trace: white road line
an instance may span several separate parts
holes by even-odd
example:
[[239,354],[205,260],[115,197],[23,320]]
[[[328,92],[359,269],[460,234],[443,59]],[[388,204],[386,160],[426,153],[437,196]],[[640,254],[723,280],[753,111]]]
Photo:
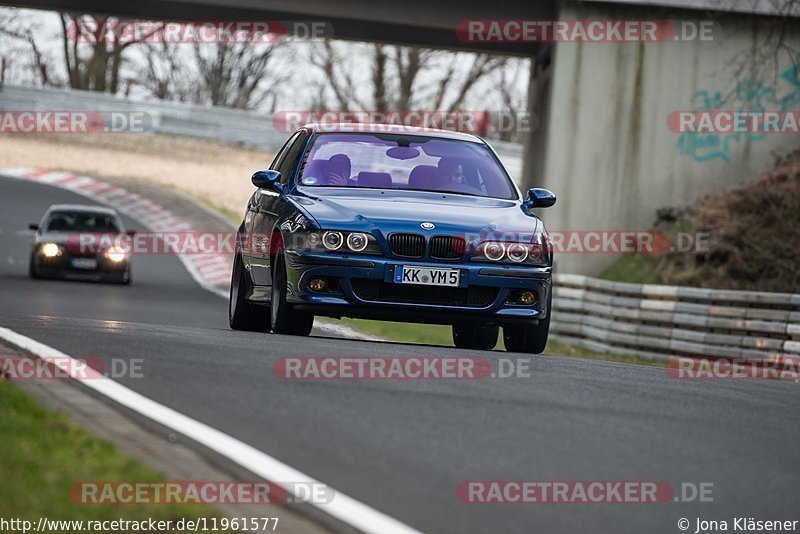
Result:
[[[106,377],[99,376],[89,380],[82,380],[83,385],[125,407],[177,432],[202,445],[264,479],[277,484],[286,484],[287,491],[291,491],[294,483],[304,487],[322,486],[322,483],[259,450],[209,426],[148,398]],[[367,533],[384,534],[414,534],[420,532],[397,520],[327,486],[335,496],[328,503],[309,503],[337,519]],[[0,327],[0,338],[29,352],[61,369],[73,379],[81,379],[79,361],[55,349],[7,328]],[[302,490],[294,497],[301,497]]]

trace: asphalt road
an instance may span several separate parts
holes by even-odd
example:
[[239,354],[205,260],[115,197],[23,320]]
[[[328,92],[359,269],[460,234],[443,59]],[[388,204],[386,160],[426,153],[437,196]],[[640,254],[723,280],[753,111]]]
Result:
[[[734,517],[789,520],[800,519],[799,384],[770,381],[688,381],[669,378],[663,369],[546,355],[531,359],[531,377],[466,381],[399,381],[303,382],[279,380],[272,375],[272,363],[281,356],[350,356],[477,355],[451,348],[344,340],[315,336],[304,338],[228,331],[225,300],[201,290],[174,256],[136,257],[132,287],[75,282],[34,281],[27,278],[28,222],[36,222],[50,203],[87,201],[57,188],[0,178],[0,324],[77,357],[142,358],[144,378],[119,379],[128,387],[232,435],[371,506],[425,532],[678,532],[679,518],[699,519],[732,521]],[[456,487],[461,481],[477,480],[660,480],[679,488],[681,483],[713,483],[713,503],[613,504],[464,504],[456,498]],[[523,356],[492,352],[491,358]]]

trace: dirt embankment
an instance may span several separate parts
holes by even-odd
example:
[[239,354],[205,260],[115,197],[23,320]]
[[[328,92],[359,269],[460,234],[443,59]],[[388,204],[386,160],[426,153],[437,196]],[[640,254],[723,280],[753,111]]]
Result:
[[240,214],[254,189],[249,179],[254,171],[267,168],[274,155],[252,149],[227,145],[208,140],[163,135],[105,133],[74,135],[61,134],[39,135],[0,135],[0,167],[33,167],[91,175],[101,178],[108,177],[152,182],[186,192],[227,210]]
[[680,253],[670,253],[651,262],[660,283],[703,287],[800,293],[800,149],[778,163],[774,169],[744,186],[702,199],[687,211],[662,210],[657,225],[661,228],[689,227],[693,231],[711,233],[712,244],[708,251]]

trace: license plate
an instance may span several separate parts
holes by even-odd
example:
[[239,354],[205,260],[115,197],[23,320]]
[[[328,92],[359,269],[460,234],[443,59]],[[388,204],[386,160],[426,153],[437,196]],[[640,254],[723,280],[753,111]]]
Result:
[[97,265],[97,260],[89,258],[77,258],[71,260],[71,267],[78,269],[83,269],[87,270],[96,269]]
[[460,269],[405,266],[396,266],[394,281],[395,283],[443,286],[458,286],[460,282]]

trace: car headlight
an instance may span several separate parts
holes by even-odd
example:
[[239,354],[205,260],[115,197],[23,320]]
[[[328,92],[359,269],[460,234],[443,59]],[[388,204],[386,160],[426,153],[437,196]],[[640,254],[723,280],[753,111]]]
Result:
[[350,252],[370,254],[380,254],[381,250],[376,238],[369,233],[359,232],[351,232],[332,230],[321,230],[302,233],[295,233],[287,241],[287,248],[291,250],[302,250],[324,252],[333,252],[338,251],[342,253]]
[[473,259],[479,261],[504,262],[519,264],[542,266],[546,266],[550,264],[550,255],[548,242],[546,237],[542,234],[538,234],[536,242],[530,243],[506,243],[495,241],[482,242],[478,247]]
[[355,232],[348,234],[346,242],[349,249],[354,252],[360,252],[364,251],[367,247],[369,243],[369,237],[366,233]]
[[327,231],[322,234],[322,242],[325,248],[332,251],[337,250],[341,247],[344,241],[343,236],[341,232],[333,231]]
[[526,260],[529,254],[529,250],[527,246],[519,243],[513,243],[508,246],[506,252],[507,258],[511,261],[516,263],[520,263]]
[[111,249],[107,249],[103,252],[104,257],[115,263],[118,263],[124,261],[128,255],[126,251],[120,248],[116,247],[109,248]]
[[53,243],[46,243],[41,246],[41,252],[45,257],[50,258],[55,257],[61,254],[61,249],[57,244]]
[[506,251],[504,243],[494,242],[488,242],[484,244],[483,249],[484,256],[491,261],[498,261],[502,260],[504,256]]

